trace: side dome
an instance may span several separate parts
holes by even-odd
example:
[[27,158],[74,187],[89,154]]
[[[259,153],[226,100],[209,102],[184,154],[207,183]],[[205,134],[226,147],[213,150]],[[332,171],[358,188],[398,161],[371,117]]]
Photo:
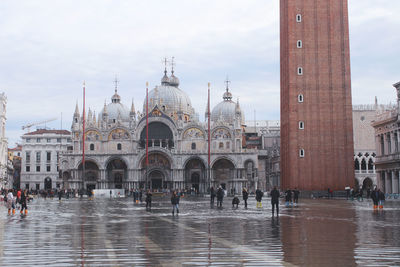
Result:
[[237,114],[238,115],[239,115],[241,119],[241,124],[245,123],[244,122],[244,115],[240,108],[238,101],[237,103],[233,101],[232,100],[232,95],[229,91],[227,87],[225,93],[224,91],[223,97],[223,101],[218,104],[212,109],[211,116],[211,121],[215,122],[219,120],[221,120],[229,124],[234,124],[235,119]]
[[99,114],[99,118],[102,118],[104,113],[108,115],[108,119],[112,121],[116,120],[120,117],[122,121],[129,121],[130,119],[130,111],[126,106],[121,103],[121,98],[118,94],[116,88],[115,90],[115,94],[111,97],[112,102],[107,105],[104,106],[102,110]]

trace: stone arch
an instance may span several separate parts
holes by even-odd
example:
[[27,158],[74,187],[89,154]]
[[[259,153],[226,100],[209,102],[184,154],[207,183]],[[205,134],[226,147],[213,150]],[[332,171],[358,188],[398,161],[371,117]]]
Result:
[[122,189],[128,177],[128,166],[126,162],[123,158],[119,157],[112,157],[107,160],[105,167],[106,171],[106,178],[110,188]]
[[[148,119],[148,123],[159,122],[164,124],[169,127],[170,130],[172,131],[174,139],[178,136],[178,133],[175,125],[172,120],[161,117],[149,117]],[[141,134],[144,130],[145,132],[146,125],[146,121],[144,117],[139,123],[136,130],[136,140],[140,140]]]
[[356,157],[354,161],[355,163],[355,170],[358,171],[360,170],[360,165],[358,157],[357,159]]
[[371,156],[368,160],[368,164],[367,169],[372,171],[374,168],[374,161],[372,157]]
[[235,166],[232,160],[228,159],[225,157],[220,157],[213,162],[212,167],[212,185],[215,187],[222,186],[225,190],[229,188],[227,183],[230,183],[234,176]]
[[78,176],[81,181],[85,184],[88,191],[90,191],[96,188],[97,181],[99,180],[100,176],[100,171],[99,166],[96,161],[95,161],[91,159],[87,159],[89,160],[85,160],[85,174],[83,174],[82,162],[80,162],[77,169],[78,169]]
[[191,157],[186,160],[184,164],[184,172],[185,188],[190,189],[194,188],[193,189],[198,193],[204,193],[206,192],[208,188],[207,181],[207,170],[206,166],[207,166],[204,162],[200,157],[194,156],[196,157]]
[[368,189],[372,190],[373,188],[373,182],[371,178],[367,177],[362,181],[362,188],[366,190]]
[[367,162],[364,156],[361,160],[360,168],[362,171],[366,171],[367,169]]
[[[153,121],[155,122],[150,122],[148,125],[149,129],[148,131],[149,147],[160,147],[173,148],[174,146],[174,136],[173,132],[170,127],[166,124],[162,122],[158,121]],[[145,148],[146,142],[146,125],[140,132],[140,139],[139,144],[141,148]]]

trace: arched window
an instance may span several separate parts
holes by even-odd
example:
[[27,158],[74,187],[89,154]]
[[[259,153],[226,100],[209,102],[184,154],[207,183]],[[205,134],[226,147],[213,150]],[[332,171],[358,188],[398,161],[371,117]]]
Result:
[[194,150],[196,149],[196,143],[192,143],[191,145],[191,149]]
[[365,158],[363,158],[361,162],[361,170],[366,170],[367,166]]
[[373,170],[373,167],[374,163],[371,157],[368,162],[368,170]]
[[301,103],[304,101],[304,96],[301,94],[299,94],[298,97],[298,102]]
[[121,150],[122,148],[122,146],[119,142],[117,145],[117,150]]
[[356,157],[355,162],[355,170],[360,170],[360,166],[359,161]]
[[230,147],[230,142],[227,142],[226,144],[226,148],[229,149]]
[[94,148],[94,144],[90,144],[90,150],[92,150],[93,152]]
[[298,75],[303,75],[303,68],[302,67],[298,67],[297,72]]
[[301,22],[302,21],[302,17],[301,14],[297,14],[296,17],[296,22]]
[[299,40],[297,42],[297,48],[302,48],[302,42],[303,41]]
[[305,152],[304,149],[300,149],[299,152],[299,157],[303,158],[305,156]]
[[304,128],[304,122],[303,121],[299,121],[299,129],[303,130]]
[[222,149],[224,148],[224,146],[223,142],[220,142],[219,144],[219,148]]

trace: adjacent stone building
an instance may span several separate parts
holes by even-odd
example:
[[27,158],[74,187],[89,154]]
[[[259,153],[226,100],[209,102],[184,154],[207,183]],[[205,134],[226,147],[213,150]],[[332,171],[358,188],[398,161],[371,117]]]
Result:
[[382,110],[377,116],[375,120],[372,124],[375,130],[375,142],[377,154],[375,165],[375,167],[377,174],[377,186],[386,193],[399,193],[400,191],[399,183],[400,169],[400,147],[399,143],[400,135],[400,82],[393,85],[396,89],[397,97],[397,106],[389,110]]
[[22,160],[21,169],[20,188],[38,190],[48,190],[61,187],[59,176],[59,166],[60,153],[72,148],[71,145],[71,132],[64,130],[56,130],[40,129],[35,131],[27,133],[22,136]]
[[10,166],[8,159],[8,141],[5,134],[6,124],[6,120],[7,120],[6,116],[7,98],[4,92],[0,94],[0,188],[7,187],[7,188],[10,186],[9,181],[9,174],[8,170]]

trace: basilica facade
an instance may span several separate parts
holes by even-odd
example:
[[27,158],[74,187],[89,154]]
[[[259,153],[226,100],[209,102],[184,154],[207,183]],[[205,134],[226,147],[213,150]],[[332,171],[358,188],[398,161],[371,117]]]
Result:
[[[221,100],[210,112],[206,111],[206,122],[200,122],[199,117],[192,106],[189,96],[179,88],[179,80],[172,71],[168,77],[166,69],[160,83],[148,92],[148,101],[144,100],[142,112],[136,110],[132,101],[130,109],[124,103],[115,86],[115,91],[110,103],[104,103],[103,110],[96,116],[90,109],[84,119],[76,105],[71,129],[72,135],[72,146],[60,157],[62,187],[68,189],[123,189],[149,188],[154,190],[171,189],[194,189],[201,193],[207,193],[211,187],[221,186],[229,192],[240,192],[244,186],[253,192],[263,182],[258,180],[258,149],[246,149],[244,145],[244,117],[238,101],[234,102],[228,84]],[[208,159],[208,116],[210,116],[210,165]],[[83,134],[85,134],[85,168],[82,167]],[[148,127],[148,164],[146,164],[146,127]],[[148,122],[146,122],[146,103],[148,103]],[[83,125],[85,120],[85,133]]]

